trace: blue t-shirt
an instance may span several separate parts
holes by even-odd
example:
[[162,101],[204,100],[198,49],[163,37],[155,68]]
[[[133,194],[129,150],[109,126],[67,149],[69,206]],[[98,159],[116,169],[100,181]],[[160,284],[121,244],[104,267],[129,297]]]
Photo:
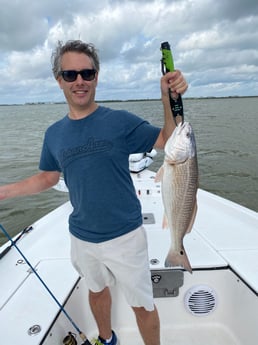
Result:
[[72,120],[67,116],[51,126],[46,130],[39,167],[42,171],[58,171],[63,172],[64,178],[69,191],[73,211],[69,218],[69,228],[71,233],[78,238],[86,241],[98,243],[112,239],[127,233],[139,227],[142,223],[141,207],[135,192],[134,186],[130,176],[128,159],[130,153],[147,152],[151,150],[160,132],[160,128],[154,127],[144,120],[126,111],[114,110],[100,106],[91,115],[79,120]]

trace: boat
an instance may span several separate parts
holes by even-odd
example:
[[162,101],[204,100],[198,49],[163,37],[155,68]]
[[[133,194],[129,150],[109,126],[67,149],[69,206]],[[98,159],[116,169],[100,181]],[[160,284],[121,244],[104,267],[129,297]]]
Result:
[[[155,303],[159,312],[161,327],[161,345],[258,345],[258,339],[258,213],[209,192],[199,189],[197,194],[198,210],[193,229],[184,239],[184,244],[193,269],[192,274],[179,267],[171,268],[163,267],[170,244],[170,230],[162,229],[163,209],[160,183],[155,182],[155,173],[148,168],[155,154],[131,157],[132,171],[131,175],[135,189],[142,206],[143,222],[147,233],[150,265]],[[68,217],[73,209],[69,201],[32,224],[22,232],[0,247],[1,258],[0,263],[1,288],[0,299],[0,325],[4,345],[39,345],[82,344],[83,338],[78,332],[78,328],[90,340],[98,335],[97,328],[89,307],[86,283],[74,269],[70,261]],[[111,290],[113,302],[112,313],[112,324],[122,345],[143,345],[142,339],[139,334],[134,315],[119,289],[115,285]],[[55,188],[65,192],[66,187],[62,179]]]

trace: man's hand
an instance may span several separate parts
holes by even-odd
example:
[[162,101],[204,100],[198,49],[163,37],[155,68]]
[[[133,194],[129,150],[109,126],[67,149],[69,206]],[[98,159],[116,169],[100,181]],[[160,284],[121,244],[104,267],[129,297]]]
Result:
[[181,95],[185,93],[188,87],[188,84],[185,79],[181,71],[177,70],[175,71],[166,73],[161,79],[161,91],[162,97],[164,96],[168,96],[169,89],[172,93],[172,97],[176,97],[177,94],[181,94]]

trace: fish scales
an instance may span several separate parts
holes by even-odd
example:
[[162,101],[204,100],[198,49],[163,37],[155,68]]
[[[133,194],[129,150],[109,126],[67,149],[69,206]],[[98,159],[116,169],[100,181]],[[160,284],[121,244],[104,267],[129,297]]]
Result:
[[165,211],[166,221],[171,233],[171,246],[165,262],[166,267],[182,266],[191,273],[192,269],[183,245],[183,240],[186,233],[191,231],[196,214],[197,208],[196,196],[198,187],[198,166],[194,134],[190,123],[185,123],[177,127],[167,142],[165,149],[165,156],[164,163],[157,175],[157,179],[160,179],[162,183],[162,198]]

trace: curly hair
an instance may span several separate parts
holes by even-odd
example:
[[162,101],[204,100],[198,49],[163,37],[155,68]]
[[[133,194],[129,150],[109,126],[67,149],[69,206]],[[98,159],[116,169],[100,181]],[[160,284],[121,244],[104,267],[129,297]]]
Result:
[[62,41],[58,41],[58,43],[56,47],[51,56],[52,70],[55,78],[57,79],[61,70],[61,60],[63,55],[67,52],[74,52],[86,54],[91,60],[92,62],[93,68],[99,71],[100,66],[99,59],[97,52],[97,51],[94,45],[90,43],[86,43],[80,40],[69,40],[64,45]]

